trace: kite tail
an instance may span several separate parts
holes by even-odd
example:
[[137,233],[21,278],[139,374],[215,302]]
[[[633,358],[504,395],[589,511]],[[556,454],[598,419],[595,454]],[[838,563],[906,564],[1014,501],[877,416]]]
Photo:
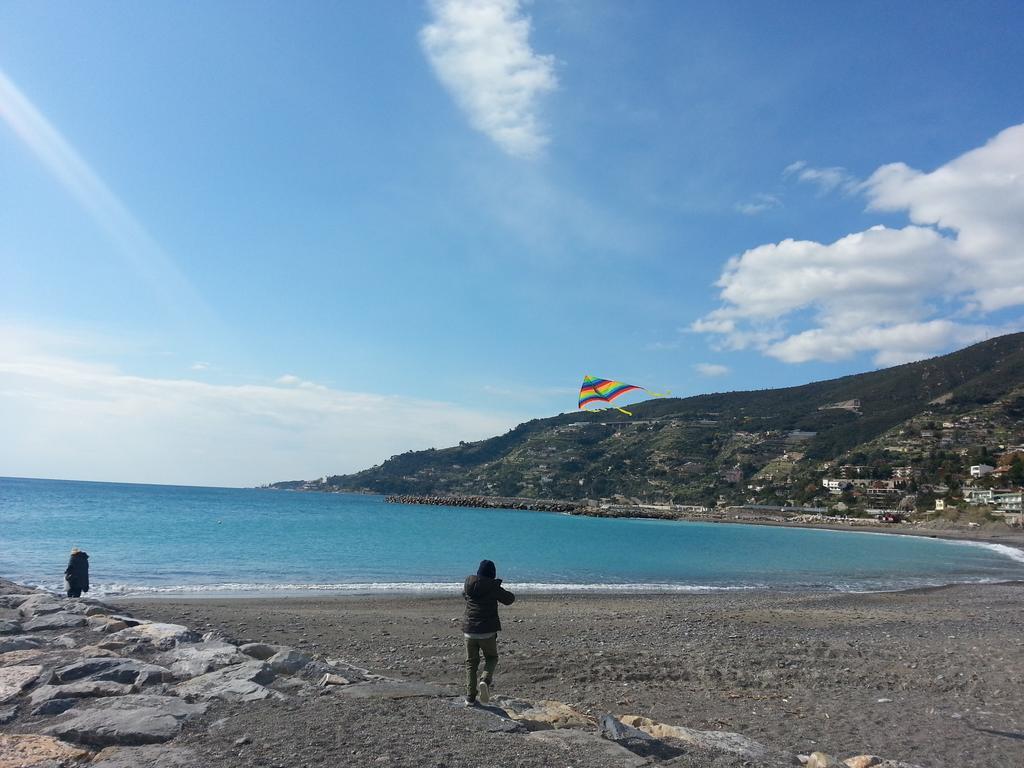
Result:
[[619,411],[624,414],[628,416],[633,416],[632,412],[616,406],[614,409]]
[[644,389],[645,392],[652,397],[658,398],[659,397],[666,397],[671,396],[672,392],[668,391],[664,393],[656,393],[649,390]]

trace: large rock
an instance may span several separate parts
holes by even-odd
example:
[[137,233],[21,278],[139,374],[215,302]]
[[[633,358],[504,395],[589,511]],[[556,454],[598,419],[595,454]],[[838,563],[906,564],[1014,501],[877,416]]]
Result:
[[88,751],[49,736],[43,736],[35,734],[0,734],[0,768],[51,768],[68,765],[74,762],[85,760],[89,755]]
[[11,620],[2,620],[0,623],[0,635],[9,635],[21,633],[21,626],[19,622]]
[[309,663],[313,661],[311,657],[293,649],[283,649],[265,661],[276,673],[283,674],[294,674],[304,669]]
[[843,761],[848,768],[872,768],[882,763],[883,759],[877,756],[864,754],[852,757]]
[[0,668],[0,703],[4,703],[17,696],[27,687],[35,681],[42,672],[42,665],[21,665]]
[[121,620],[113,618],[107,615],[93,615],[87,617],[88,624],[93,631],[104,633],[114,633],[126,629],[129,625]]
[[237,647],[227,643],[214,641],[176,646],[155,659],[161,664],[168,667],[177,678],[190,678],[232,665],[248,662],[249,658],[239,653]]
[[52,699],[67,698],[96,698],[131,694],[133,689],[131,685],[107,681],[86,681],[61,685],[42,685],[35,689],[29,696],[30,705],[36,706]]
[[266,663],[254,660],[237,665],[226,667],[219,670],[195,677],[175,687],[175,691],[181,696],[191,699],[219,699],[231,701],[252,701],[268,698],[276,693],[264,686],[275,678],[274,672]]
[[628,715],[619,718],[621,722],[645,732],[659,739],[674,739],[707,751],[732,754],[755,763],[781,764],[786,765],[797,763],[796,756],[774,750],[741,734],[724,731],[703,731],[678,726],[666,725],[644,717]]
[[87,621],[85,617],[77,614],[61,611],[37,616],[29,620],[22,625],[22,630],[28,632],[70,629],[86,625]]
[[288,650],[285,646],[274,645],[265,643],[248,643],[240,646],[239,651],[246,655],[259,660],[265,661],[281,651]]
[[46,641],[40,638],[22,635],[12,637],[0,638],[0,653],[6,653],[16,651],[31,649],[38,649],[46,646]]
[[511,719],[521,722],[530,730],[592,727],[594,723],[593,719],[586,715],[561,702],[545,700],[527,701],[502,697],[497,701]]
[[[110,635],[110,639],[130,643],[146,643],[162,650],[167,650],[179,643],[192,643],[200,639],[197,633],[182,625],[154,622],[127,627]],[[125,618],[118,616],[117,621]]]
[[188,748],[157,745],[147,745],[135,747],[106,747],[97,754],[90,765],[98,765],[104,768],[204,768],[209,763]]
[[61,714],[74,706],[80,700],[73,698],[54,698],[46,701],[32,709],[32,716],[48,716]]
[[177,697],[144,695],[133,695],[124,697],[99,699],[90,703],[87,709],[78,707],[65,714],[51,726],[45,729],[45,733],[80,743],[102,747],[114,745],[137,745],[161,743],[173,738],[180,730],[185,719],[204,714],[208,705],[201,703],[188,703]]
[[55,595],[44,593],[37,593],[20,602],[18,608],[21,615],[29,617],[39,616],[64,610],[65,604]]
[[5,708],[0,708],[0,727],[11,722],[17,717],[18,705],[13,705]]
[[78,680],[107,681],[141,686],[154,682],[169,682],[172,678],[170,671],[163,667],[130,659],[102,657],[89,657],[56,669],[53,674],[51,682],[57,684],[64,684]]

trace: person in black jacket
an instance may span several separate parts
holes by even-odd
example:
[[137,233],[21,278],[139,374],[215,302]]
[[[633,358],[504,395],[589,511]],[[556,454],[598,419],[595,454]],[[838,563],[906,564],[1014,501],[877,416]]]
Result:
[[[511,605],[515,599],[515,595],[501,586],[502,580],[497,578],[495,564],[489,560],[482,560],[476,574],[466,577],[463,592],[465,603],[465,616],[462,628],[466,643],[467,690],[466,704],[475,704],[478,694],[481,702],[488,703],[495,669],[498,663],[497,642],[497,633],[501,628],[497,604]],[[478,669],[481,652],[484,658],[484,673],[478,681]]]
[[75,547],[71,551],[70,558],[65,573],[65,579],[67,587],[67,597],[72,598],[79,598],[83,592],[89,592],[89,569],[88,554]]

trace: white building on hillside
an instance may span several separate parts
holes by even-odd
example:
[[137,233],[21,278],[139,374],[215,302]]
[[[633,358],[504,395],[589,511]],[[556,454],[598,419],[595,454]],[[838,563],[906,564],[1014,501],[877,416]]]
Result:
[[969,469],[972,478],[980,478],[994,471],[995,467],[985,464],[971,465]]

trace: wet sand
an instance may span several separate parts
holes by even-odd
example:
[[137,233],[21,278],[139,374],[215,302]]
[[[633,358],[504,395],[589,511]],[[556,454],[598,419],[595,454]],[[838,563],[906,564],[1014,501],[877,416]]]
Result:
[[[741,593],[612,595],[522,595],[513,606],[502,609],[501,660],[496,680],[498,693],[561,700],[591,713],[641,714],[669,724],[737,731],[774,747],[799,753],[819,749],[842,756],[869,752],[928,766],[1023,765],[1024,754],[1024,583],[967,585],[873,594],[745,592]],[[347,660],[390,676],[451,685],[452,694],[462,691],[461,596],[122,599],[117,602],[139,616],[225,632],[233,641],[268,641]],[[195,739],[209,745],[210,765],[245,765],[227,740],[247,732],[279,734],[266,740],[261,762],[288,767],[317,762],[317,756],[296,756],[293,745],[322,718],[338,750],[338,715],[312,706],[290,713],[269,702],[238,711],[224,735],[204,734]],[[382,749],[377,734],[421,733],[430,741],[442,726],[429,711],[406,702],[376,705],[348,713],[360,723],[343,750]],[[471,765],[478,759],[470,749],[475,737],[465,736],[438,765]],[[472,734],[472,714],[455,719]],[[325,762],[340,756],[328,750]],[[391,764],[405,764],[397,753]]]

